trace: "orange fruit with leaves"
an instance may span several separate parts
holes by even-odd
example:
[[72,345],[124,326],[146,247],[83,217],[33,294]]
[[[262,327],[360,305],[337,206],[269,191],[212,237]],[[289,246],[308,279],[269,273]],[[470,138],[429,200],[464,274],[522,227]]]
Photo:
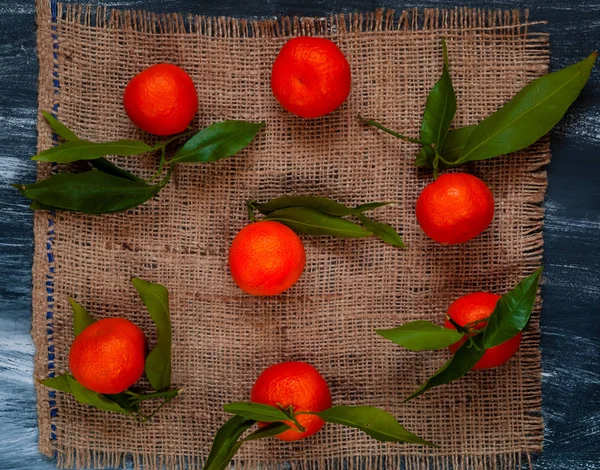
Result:
[[139,380],[144,371],[146,352],[146,337],[140,328],[129,320],[122,318],[107,318],[95,322],[88,326],[76,337],[71,346],[69,357],[69,365],[72,375],[81,385],[95,392],[107,394],[116,394],[122,392]]
[[[304,362],[284,362],[272,366],[263,371],[254,383],[251,392],[251,402],[283,407],[287,409],[292,406],[294,414],[304,411],[320,412],[330,408],[332,404],[332,397],[326,381],[314,367]],[[318,416],[310,414],[297,414],[295,417],[299,424],[306,429],[302,432],[293,422],[285,421],[292,428],[276,436],[279,439],[286,441],[294,441],[304,439],[317,433],[323,426],[325,422]],[[261,427],[267,423],[260,423]]]
[[[447,315],[459,325],[464,326],[471,323],[474,330],[479,330],[485,328],[487,321],[478,321],[488,318],[494,310],[497,303],[501,296],[484,292],[476,292],[459,298],[452,303],[447,311]],[[486,369],[500,366],[508,362],[517,351],[520,345],[522,337],[522,332],[518,334],[505,342],[491,348],[487,349],[481,358],[472,369]],[[467,339],[463,339],[451,346],[450,350],[454,353]],[[457,329],[447,318],[444,325],[445,328]]]

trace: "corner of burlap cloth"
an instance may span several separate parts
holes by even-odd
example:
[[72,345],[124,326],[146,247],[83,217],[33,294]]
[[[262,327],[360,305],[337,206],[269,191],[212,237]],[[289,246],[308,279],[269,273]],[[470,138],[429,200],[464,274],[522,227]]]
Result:
[[[77,404],[70,396],[37,385],[40,450],[65,467],[118,467],[132,461],[134,468],[197,468],[206,458],[215,431],[225,420],[222,403],[247,399],[253,380],[265,367],[287,359],[312,362],[328,380],[336,404],[370,404],[391,411],[408,429],[442,446],[438,449],[373,441],[358,431],[330,425],[313,438],[293,444],[272,440],[250,443],[235,457],[235,468],[274,468],[283,462],[291,469],[456,469],[519,468],[541,450],[542,436],[538,301],[531,327],[516,358],[500,369],[473,373],[453,384],[440,387],[405,405],[401,401],[448,358],[448,352],[410,353],[373,334],[373,330],[419,319],[441,322],[451,300],[474,290],[505,292],[541,264],[543,209],[549,148],[546,137],[523,152],[468,166],[467,170],[487,181],[496,198],[496,216],[487,232],[462,246],[441,246],[425,238],[415,221],[414,208],[418,192],[433,178],[430,172],[415,169],[413,159],[418,147],[363,126],[355,117],[359,111],[409,135],[418,135],[426,95],[441,72],[440,37],[446,36],[458,102],[457,126],[472,124],[495,109],[524,85],[548,69],[548,36],[523,13],[466,9],[393,11],[268,20],[250,20],[116,10],[38,0],[39,109],[50,110],[84,139],[148,138],[130,124],[120,102],[127,80],[145,67],[164,60],[179,64],[193,77],[199,91],[200,111],[194,124],[200,127],[221,119],[264,120],[267,124],[250,147],[234,157],[214,164],[179,166],[170,185],[155,199],[126,213],[102,216],[37,211],[35,218],[34,309],[35,379],[66,371],[73,326],[67,298],[72,295],[98,317],[126,315],[152,336],[153,327],[129,281],[133,275],[165,284],[170,289],[173,326],[173,381],[186,392],[146,424]],[[285,194],[323,195],[345,203],[397,200],[398,204],[378,210],[377,217],[398,227],[409,246],[401,251],[376,239],[344,240],[305,237],[308,264],[300,283],[279,297],[265,299],[243,295],[227,273],[226,254],[232,238],[247,221],[243,203],[248,199],[266,200]],[[287,37],[301,34],[329,36],[340,46],[352,66],[353,88],[350,98],[338,111],[317,120],[303,120],[281,110],[268,86],[271,63]],[[151,175],[154,163],[142,158],[120,158],[116,161],[141,175]],[[39,149],[55,144],[48,125],[39,121]],[[40,178],[53,169],[40,165]]]

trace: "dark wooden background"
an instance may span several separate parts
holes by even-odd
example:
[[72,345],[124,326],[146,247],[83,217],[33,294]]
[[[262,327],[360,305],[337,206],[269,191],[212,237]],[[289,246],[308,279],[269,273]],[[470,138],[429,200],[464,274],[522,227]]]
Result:
[[[571,470],[600,469],[600,277],[600,68],[598,64],[585,90],[567,116],[552,133],[552,162],[549,168],[549,190],[546,198],[544,300],[542,319],[543,410],[546,429],[544,453],[535,461],[535,469]],[[2,213],[0,224],[0,380],[0,470],[34,470],[55,468],[52,461],[38,454],[35,400],[32,379],[31,302],[32,218],[26,203],[9,184],[16,182],[32,182],[35,178],[35,164],[28,159],[36,150],[37,65],[35,46],[35,0],[0,0],[0,206]],[[110,0],[107,4],[114,7],[245,17],[268,17],[276,15],[320,16],[338,12],[369,11],[382,6],[399,10],[416,7],[452,7],[457,5],[454,0],[421,2],[389,0],[264,0],[253,2],[233,0]],[[472,1],[467,5],[481,8],[530,9],[532,20],[548,20],[547,30],[551,33],[552,71],[581,59],[600,46],[600,0]]]

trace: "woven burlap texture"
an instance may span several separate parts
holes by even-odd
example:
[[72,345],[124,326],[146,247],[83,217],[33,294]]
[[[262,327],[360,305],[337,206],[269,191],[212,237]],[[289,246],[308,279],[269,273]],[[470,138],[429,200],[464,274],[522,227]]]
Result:
[[[516,468],[541,449],[542,435],[538,307],[516,359],[496,370],[475,372],[451,385],[440,387],[405,405],[401,402],[449,357],[448,351],[411,353],[379,337],[373,331],[413,320],[443,321],[445,310],[454,298],[478,290],[504,293],[541,264],[543,208],[549,150],[547,138],[522,152],[464,168],[489,184],[496,200],[496,215],[488,231],[461,246],[442,246],[424,237],[414,215],[417,196],[433,175],[413,165],[418,146],[403,142],[358,122],[357,113],[375,118],[391,128],[417,137],[426,96],[442,71],[440,37],[446,37],[458,103],[457,126],[474,123],[501,105],[526,83],[548,71],[547,36],[522,13],[458,9],[340,15],[322,19],[241,20],[114,10],[59,4],[53,11],[45,0],[38,1],[39,110],[52,110],[81,137],[96,141],[123,138],[151,139],[130,124],[121,102],[127,80],[146,67],[165,60],[183,66],[197,85],[200,107],[194,126],[202,127],[225,118],[267,122],[249,149],[218,163],[178,166],[170,185],[151,201],[124,214],[97,216],[60,212],[35,214],[34,312],[35,376],[39,380],[67,370],[69,346],[73,338],[69,295],[85,305],[96,317],[125,316],[139,324],[154,342],[154,328],[129,280],[134,275],[169,287],[173,328],[173,382],[185,392],[147,424],[78,404],[69,396],[37,385],[40,450],[67,467],[108,467],[124,465],[128,458],[143,468],[199,468],[210,447],[212,436],[227,418],[222,404],[249,398],[250,386],[263,369],[280,361],[299,360],[315,364],[330,385],[335,404],[369,404],[390,411],[411,431],[442,446],[438,449],[378,442],[357,431],[329,424],[319,434],[303,442],[285,443],[273,439],[247,444],[237,455],[235,468],[272,468],[283,462],[296,469],[455,468]],[[378,210],[375,217],[398,227],[409,247],[400,250],[373,238],[356,240],[304,237],[308,262],[301,280],[289,291],[275,298],[250,297],[237,288],[227,271],[227,250],[234,236],[248,221],[245,200],[265,201],[286,194],[322,195],[347,204],[395,200],[398,204]],[[352,93],[343,107],[323,118],[307,121],[284,111],[273,97],[269,82],[271,65],[280,47],[293,35],[327,36],[337,43],[352,65]],[[155,163],[148,156],[117,160],[141,176],[151,176]],[[39,120],[39,149],[54,145],[50,128]],[[40,166],[40,178],[49,175],[50,167]]]

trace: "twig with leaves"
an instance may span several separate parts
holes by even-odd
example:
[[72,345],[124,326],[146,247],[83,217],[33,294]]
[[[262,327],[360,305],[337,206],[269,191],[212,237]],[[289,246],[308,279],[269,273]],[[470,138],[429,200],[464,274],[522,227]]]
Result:
[[[445,384],[460,378],[469,372],[482,357],[485,351],[501,344],[519,334],[527,328],[536,299],[539,281],[543,268],[539,267],[533,274],[523,280],[512,290],[502,296],[489,317],[463,326],[452,323],[457,329],[445,328],[427,321],[413,321],[391,329],[375,330],[379,335],[412,351],[435,350],[444,349],[464,339],[467,340],[439,370],[405,400],[410,400],[437,386]],[[488,324],[483,328],[477,327],[484,322]]]
[[[438,446],[419,437],[405,429],[392,415],[385,411],[374,407],[366,406],[334,406],[321,412],[301,411],[295,413],[292,407],[285,408],[250,402],[235,402],[224,405],[224,411],[234,415],[216,433],[210,453],[204,465],[203,470],[225,470],[235,454],[245,442],[277,436],[295,425],[302,433],[302,429],[295,417],[302,414],[312,414],[318,416],[327,423],[337,424],[361,430],[374,439],[384,442],[393,442],[410,443],[433,447]],[[244,438],[240,438],[246,431],[259,422],[269,424],[251,433]]]
[[442,38],[443,60],[443,70],[441,76],[429,93],[424,110],[419,139],[412,138],[393,131],[376,121],[359,115],[360,120],[400,139],[422,145],[415,161],[416,166],[432,168],[436,177],[440,168],[459,166],[468,162],[485,160],[522,150],[537,141],[554,127],[562,118],[567,110],[579,95],[589,77],[598,55],[595,51],[585,59],[572,65],[534,80],[521,89],[513,98],[495,112],[476,124],[458,128],[450,129],[457,110],[456,96],[449,71],[449,63],[446,41]]
[[[70,394],[80,403],[89,405],[99,409],[128,415],[142,422],[148,421],[162,408],[182,393],[183,389],[171,388],[171,327],[168,297],[168,291],[164,286],[133,277],[132,282],[157,328],[157,343],[145,359],[144,372],[154,392],[141,392],[130,388],[118,394],[105,394],[96,392],[83,386],[70,374],[62,374],[39,382],[46,386]],[[97,320],[80,304],[73,299],[69,299],[73,314],[73,329],[76,337]],[[162,402],[148,414],[143,413],[141,409],[142,402],[153,399],[162,398]]]
[[[209,163],[234,155],[249,144],[264,124],[233,120],[218,122],[197,132],[189,130],[159,142],[152,146],[138,140],[123,140],[96,143],[81,139],[73,132],[49,113],[42,113],[57,136],[65,141],[34,156],[32,160],[62,164],[81,162],[91,165],[92,169],[81,173],[60,173],[33,184],[13,184],[22,195],[32,200],[31,210],[48,210],[53,209],[75,211],[91,214],[97,214],[121,212],[139,205],[157,195],[170,181],[176,164]],[[105,159],[109,155],[132,156],[142,154],[150,155],[159,154],[159,162],[156,172],[147,181]],[[171,159],[167,161],[167,149],[183,141],[182,145],[175,151]]]
[[[368,218],[364,213],[393,203],[389,202],[376,202],[363,204],[352,208],[324,197],[312,196],[284,196],[265,203],[259,203],[255,201],[247,201],[247,207],[249,218],[253,221],[257,220],[253,211],[257,211],[265,216],[264,220],[277,221],[289,227],[297,233],[320,236],[331,236],[343,238],[360,238],[374,236],[395,247],[404,248],[405,244],[395,229],[390,225]],[[349,216],[356,217],[361,225],[344,218]]]

